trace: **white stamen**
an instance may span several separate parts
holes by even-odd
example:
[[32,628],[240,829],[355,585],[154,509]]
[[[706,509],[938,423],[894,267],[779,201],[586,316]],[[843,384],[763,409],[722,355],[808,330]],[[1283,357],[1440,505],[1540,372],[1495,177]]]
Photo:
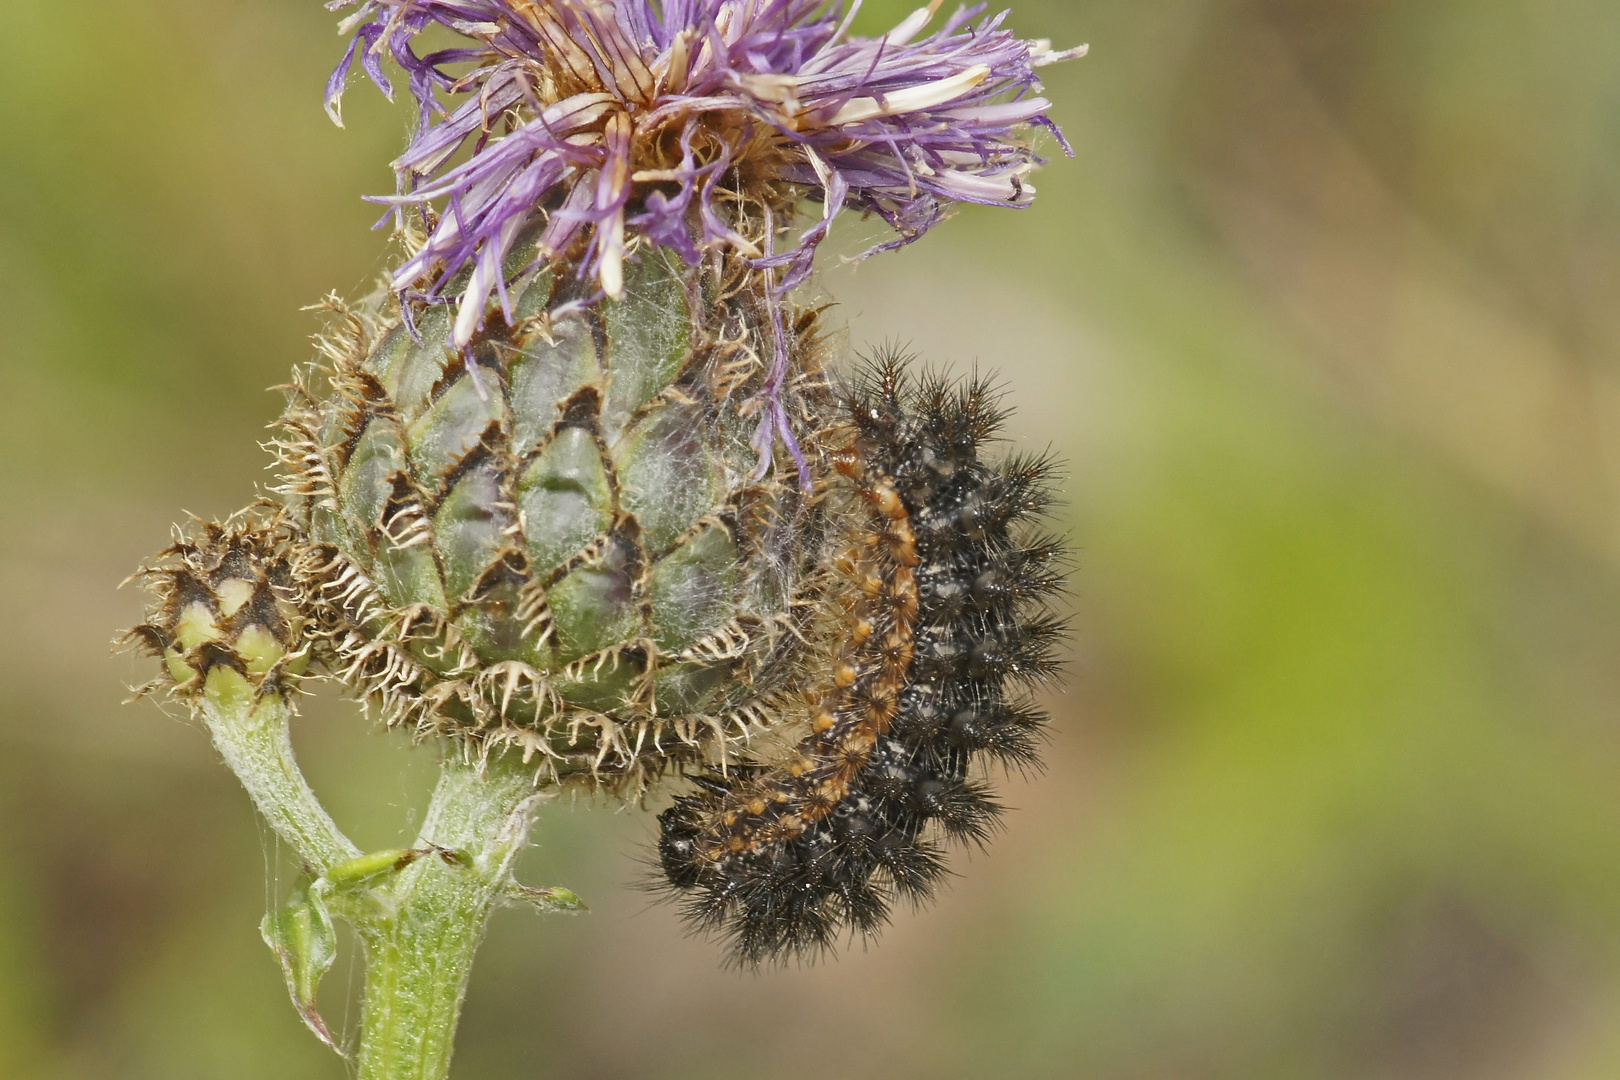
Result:
[[357,26],[374,16],[375,12],[363,6],[362,8],[343,18],[338,22],[337,33],[341,36],[347,36],[352,33]]
[[1041,67],[1086,56],[1089,51],[1089,44],[1083,44],[1063,51],[1054,51],[1049,40],[1042,39],[1031,43],[1031,62],[1033,67]]
[[884,38],[889,46],[898,47],[909,43],[929,23],[944,0],[933,0],[927,7],[917,9]]
[[604,293],[613,300],[622,300],[624,296],[625,215],[621,212],[596,227],[607,231],[606,241],[602,251],[599,277]]
[[828,126],[851,124],[879,117],[923,110],[941,105],[960,97],[981,85],[990,77],[991,69],[981,63],[950,77],[898,90],[879,99],[866,97],[852,99],[827,121]]
[[740,73],[734,76],[734,81],[747,93],[758,100],[774,102],[783,105],[788,115],[795,115],[801,111],[797,95],[799,80],[792,75],[778,74],[754,74]]

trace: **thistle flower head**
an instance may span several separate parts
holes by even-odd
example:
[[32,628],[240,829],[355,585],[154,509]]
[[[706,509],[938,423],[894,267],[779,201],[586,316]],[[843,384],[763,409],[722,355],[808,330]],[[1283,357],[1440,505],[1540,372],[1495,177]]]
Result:
[[[706,252],[734,251],[782,293],[804,281],[835,216],[844,208],[877,214],[898,233],[878,251],[908,244],[940,221],[954,202],[1023,207],[1035,197],[1027,175],[1042,162],[1030,145],[1036,127],[1058,133],[1039,94],[1037,67],[1084,53],[1019,39],[982,5],[962,8],[927,34],[943,0],[933,0],[879,39],[853,38],[848,32],[861,4],[833,0],[332,0],[332,10],[359,5],[343,24],[353,41],[328,83],[327,107],[336,121],[347,75],[356,58],[385,94],[393,95],[380,61],[389,56],[406,72],[421,115],[416,134],[396,165],[400,191],[377,201],[430,210],[427,240],[394,272],[393,287],[433,299],[461,271],[472,268],[450,336],[457,346],[471,342],[493,294],[510,316],[511,255],[533,254],[528,267],[577,252],[580,274],[596,278],[607,297],[622,295],[625,260],[640,242],[667,246],[694,266]],[[804,198],[823,204],[822,218],[785,250],[775,251],[775,235]],[[435,24],[464,37],[468,43],[419,56],[412,39]],[[513,252],[520,234],[540,214],[544,221],[532,252]]]

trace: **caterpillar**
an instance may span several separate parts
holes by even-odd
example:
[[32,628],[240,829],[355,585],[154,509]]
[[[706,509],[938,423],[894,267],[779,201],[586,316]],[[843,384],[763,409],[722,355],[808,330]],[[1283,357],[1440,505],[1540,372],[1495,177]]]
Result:
[[885,924],[895,901],[926,902],[945,873],[944,842],[985,843],[1003,811],[980,774],[986,761],[1033,770],[1047,717],[1029,699],[1029,690],[1055,674],[1054,648],[1066,629],[1047,604],[1062,585],[1063,543],[1037,527],[1051,504],[1052,459],[1017,454],[992,465],[979,456],[1006,418],[989,383],[977,377],[958,384],[928,373],[914,378],[903,355],[876,359],[839,397],[843,418],[824,498],[844,498],[845,530],[830,556],[831,578],[823,604],[824,675],[805,690],[806,716],[798,738],[770,756],[691,776],[693,788],[659,816],[658,866],[694,927],[726,938],[734,961],[746,966],[825,954],[845,936],[870,936]]

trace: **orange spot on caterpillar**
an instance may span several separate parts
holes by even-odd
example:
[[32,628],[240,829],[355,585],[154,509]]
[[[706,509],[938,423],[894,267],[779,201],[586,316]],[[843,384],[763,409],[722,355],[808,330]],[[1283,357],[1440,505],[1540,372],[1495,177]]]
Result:
[[892,521],[900,520],[906,516],[906,511],[900,496],[890,487],[886,486],[871,492],[864,493],[882,515]]
[[843,747],[844,752],[849,755],[867,755],[874,748],[876,741],[875,735],[870,732],[858,730],[845,739]]

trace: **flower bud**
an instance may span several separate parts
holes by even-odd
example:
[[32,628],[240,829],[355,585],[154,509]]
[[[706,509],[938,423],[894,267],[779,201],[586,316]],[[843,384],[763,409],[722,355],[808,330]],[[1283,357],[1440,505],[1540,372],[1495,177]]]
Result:
[[587,775],[631,787],[675,761],[711,758],[758,726],[773,695],[793,692],[793,659],[815,586],[824,510],[791,469],[762,469],[760,409],[781,406],[808,447],[821,445],[829,397],[820,369],[820,341],[812,314],[785,329],[795,378],[767,397],[772,316],[755,274],[724,279],[650,247],[626,268],[625,299],[591,304],[578,279],[546,270],[523,282],[510,325],[495,309],[464,351],[447,341],[448,305],[397,307],[375,319],[350,314],[322,390],[314,376],[295,389],[280,447],[290,472],[282,488],[300,541],[294,569],[320,635],[322,660],[339,678],[378,704],[389,723],[522,747],[551,776]]
[[185,698],[197,695],[211,682],[224,679],[259,696],[289,693],[309,661],[298,594],[290,567],[291,539],[273,509],[254,507],[223,523],[202,523],[196,536],[182,536],[136,575],[160,601],[144,622],[127,633],[125,642],[143,648],[163,660],[164,675],[142,690],[165,688]]

